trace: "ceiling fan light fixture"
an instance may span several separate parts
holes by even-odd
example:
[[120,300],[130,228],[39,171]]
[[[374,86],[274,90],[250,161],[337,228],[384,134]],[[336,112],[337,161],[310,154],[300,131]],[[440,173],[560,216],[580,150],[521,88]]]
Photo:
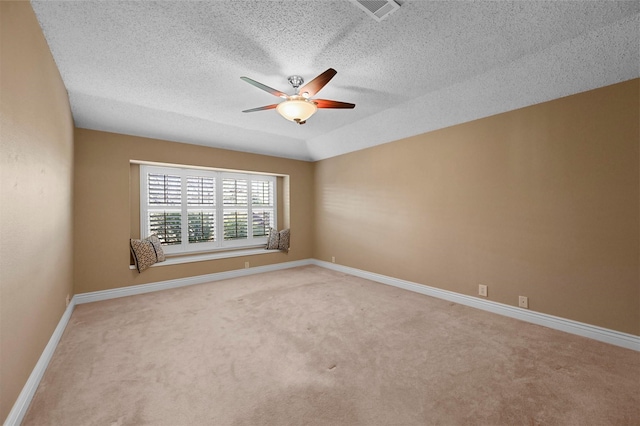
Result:
[[301,97],[292,97],[289,100],[279,103],[276,108],[278,113],[287,120],[296,122],[302,124],[317,111],[317,106],[316,104]]
[[240,78],[250,84],[275,96],[285,99],[285,101],[278,103],[250,109],[242,111],[244,113],[276,109],[279,114],[284,118],[302,125],[320,108],[353,109],[356,104],[324,99],[310,99],[314,96],[336,75],[337,71],[331,67],[303,86],[299,87],[305,82],[302,77],[295,75],[288,78],[289,82],[295,90],[296,94],[290,96],[284,93],[244,76]]

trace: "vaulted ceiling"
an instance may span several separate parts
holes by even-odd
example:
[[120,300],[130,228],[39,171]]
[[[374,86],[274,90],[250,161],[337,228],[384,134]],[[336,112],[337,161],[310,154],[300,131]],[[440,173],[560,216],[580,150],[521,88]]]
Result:
[[[399,1],[402,7],[383,21],[378,23],[349,1],[253,1],[231,0],[201,1],[31,1],[67,89],[76,127],[87,128],[305,160],[317,160],[639,77],[640,1]],[[355,110],[320,109],[304,126],[285,120],[273,110],[245,113],[240,111],[281,101],[239,79],[243,75],[286,93],[293,93],[286,77],[297,73],[307,81],[331,67],[339,72],[319,94],[321,98],[356,103]]]

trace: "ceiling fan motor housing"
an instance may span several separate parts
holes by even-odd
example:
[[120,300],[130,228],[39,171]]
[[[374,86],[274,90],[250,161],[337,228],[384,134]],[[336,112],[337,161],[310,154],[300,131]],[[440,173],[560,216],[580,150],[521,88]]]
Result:
[[296,93],[298,92],[298,88],[304,83],[304,79],[300,76],[296,75],[288,76],[288,80],[291,85],[296,91]]

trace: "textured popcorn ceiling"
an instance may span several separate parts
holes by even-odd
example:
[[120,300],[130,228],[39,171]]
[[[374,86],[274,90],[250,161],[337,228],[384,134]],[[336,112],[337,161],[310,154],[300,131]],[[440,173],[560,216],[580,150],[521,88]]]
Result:
[[[508,1],[444,2],[405,0],[400,9],[379,24],[348,1],[265,1],[220,0],[203,2],[189,1],[31,1],[68,91],[76,127],[88,128],[306,160],[321,159],[638,77],[640,73],[640,2],[590,1]],[[320,110],[303,127],[284,119],[274,110],[246,113],[240,111],[281,101],[239,79],[244,75],[281,91],[293,93],[286,76],[299,73],[307,82],[331,66],[339,72],[316,97],[356,103],[355,110]]]

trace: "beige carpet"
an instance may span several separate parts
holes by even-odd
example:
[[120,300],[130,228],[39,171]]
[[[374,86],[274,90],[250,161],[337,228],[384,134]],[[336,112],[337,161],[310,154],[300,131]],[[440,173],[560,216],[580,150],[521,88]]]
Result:
[[312,266],[77,306],[23,423],[27,425],[510,425],[617,425],[640,424],[640,357],[639,353]]

